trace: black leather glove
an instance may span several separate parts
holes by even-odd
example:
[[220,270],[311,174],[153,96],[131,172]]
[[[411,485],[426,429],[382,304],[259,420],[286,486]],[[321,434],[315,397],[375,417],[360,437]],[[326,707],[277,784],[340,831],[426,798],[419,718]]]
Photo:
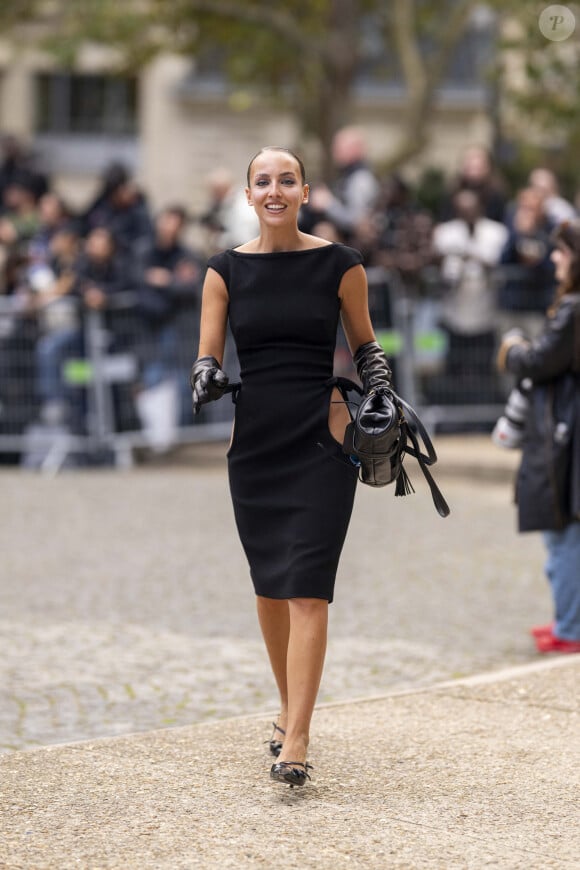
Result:
[[202,404],[219,399],[223,396],[224,390],[228,383],[228,377],[221,368],[217,360],[211,356],[204,356],[197,359],[192,366],[190,381],[194,414],[198,414]]
[[355,353],[353,358],[365,395],[381,387],[392,389],[392,372],[385,354],[377,341],[370,341],[360,346]]

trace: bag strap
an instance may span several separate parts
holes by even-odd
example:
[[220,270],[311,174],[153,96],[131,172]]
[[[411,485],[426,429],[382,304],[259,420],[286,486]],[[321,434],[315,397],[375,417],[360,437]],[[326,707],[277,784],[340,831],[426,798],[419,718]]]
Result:
[[[431,439],[424,425],[413,408],[395,392],[391,390],[395,400],[401,407],[403,411],[403,418],[402,425],[405,431],[405,445],[402,451],[417,459],[422,472],[429,486],[435,508],[441,517],[446,518],[450,513],[450,508],[429,470],[429,466],[434,465],[437,461],[437,455]],[[334,377],[327,383],[334,384],[344,393],[354,391],[363,396],[364,392],[359,385],[349,379],[342,377]],[[420,439],[426,452],[422,452]],[[409,440],[412,446],[408,445]]]
[[241,381],[236,381],[238,382],[228,383],[223,389],[223,394],[232,393],[232,403],[236,404],[239,392],[242,386]]
[[347,394],[348,392],[353,391],[357,393],[361,396],[363,396],[364,392],[360,385],[348,378],[340,376],[333,376],[326,381],[326,386],[336,386],[343,395]]
[[[444,497],[429,470],[429,466],[434,465],[437,461],[437,455],[431,439],[422,422],[413,408],[395,392],[391,391],[395,399],[404,411],[402,425],[405,430],[406,441],[404,448],[404,453],[416,458],[430,489],[434,505],[439,515],[445,518],[450,514],[450,509]],[[356,382],[344,377],[336,376],[327,380],[327,386],[335,385],[339,389],[343,396],[352,391],[364,397],[364,391]],[[224,387],[224,393],[232,393],[232,400],[235,404],[242,382],[234,382]],[[422,451],[419,439],[420,438],[426,452]],[[412,446],[408,445],[407,441],[411,442]]]
[[[408,425],[408,433],[413,446],[412,448],[406,448],[406,452],[413,456],[418,460],[426,465],[434,465],[437,461],[437,455],[431,439],[420,419],[414,409],[404,400],[399,396],[395,394],[397,400],[403,409],[404,413],[404,418]],[[417,434],[418,434],[427,452],[423,453],[420,448]]]
[[[444,497],[436,483],[428,467],[437,463],[437,457],[434,446],[428,433],[414,409],[403,399],[397,396],[404,412],[404,419],[403,424],[406,430],[406,434],[413,446],[405,445],[405,452],[417,459],[422,472],[429,486],[435,507],[440,516],[447,517],[450,513],[450,509]],[[424,446],[427,453],[422,452],[419,441],[419,436]]]
[[413,414],[423,441],[428,451],[428,457],[421,452],[417,436],[412,427],[406,420],[404,424],[406,428],[408,437],[411,441],[414,447],[405,446],[405,452],[416,458],[430,489],[434,505],[439,515],[444,518],[450,515],[450,509],[442,493],[436,483],[428,467],[436,462],[437,458],[432,443],[421,422],[413,410],[407,405]]

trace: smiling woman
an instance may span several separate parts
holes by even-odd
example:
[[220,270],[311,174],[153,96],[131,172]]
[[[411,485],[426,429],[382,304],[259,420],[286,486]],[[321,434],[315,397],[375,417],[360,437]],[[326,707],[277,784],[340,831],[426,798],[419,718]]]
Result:
[[260,234],[247,243],[210,258],[203,294],[199,354],[192,371],[194,407],[222,395],[228,379],[221,367],[228,318],[241,364],[241,385],[236,398],[235,427],[228,455],[229,481],[237,527],[246,554],[257,599],[258,616],[280,696],[281,711],[270,744],[271,753],[280,757],[270,770],[273,780],[302,786],[309,777],[307,761],[310,723],[322,672],[326,648],[328,605],[333,599],[336,570],[352,512],[358,470],[341,448],[349,417],[344,395],[333,376],[333,359],[339,316],[364,381],[371,367],[380,382],[390,383],[390,369],[374,337],[368,310],[366,276],[357,250],[304,233],[298,229],[298,212],[310,195],[302,161],[288,149],[270,146],[257,153],[248,166],[246,196],[259,218]]
[[[260,250],[293,249],[296,244],[296,237],[304,236],[307,245],[323,241],[314,237],[299,233],[297,225],[300,207],[308,201],[309,187],[306,182],[304,165],[298,156],[287,149],[275,146],[267,146],[255,155],[248,166],[246,195],[250,206],[254,207],[261,224]],[[275,244],[283,248],[271,248],[272,241],[268,230],[277,227]],[[237,250],[249,252],[258,252],[252,242]],[[277,219],[282,219],[286,233],[280,233],[282,220]],[[270,225],[269,218],[276,218],[276,223]]]

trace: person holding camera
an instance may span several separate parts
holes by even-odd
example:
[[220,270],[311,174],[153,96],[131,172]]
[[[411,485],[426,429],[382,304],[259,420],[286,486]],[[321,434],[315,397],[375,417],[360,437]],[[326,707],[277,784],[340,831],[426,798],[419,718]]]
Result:
[[517,478],[516,497],[520,532],[542,530],[548,554],[546,570],[554,601],[554,619],[550,623],[533,628],[532,633],[539,652],[580,653],[580,220],[563,222],[554,230],[552,259],[558,284],[554,302],[548,312],[543,331],[535,340],[526,339],[521,331],[513,330],[505,335],[498,352],[498,367],[515,375],[520,382],[509,398],[504,417],[499,420],[493,439],[504,446],[518,446],[521,437],[522,458]]
[[261,629],[280,696],[280,711],[269,748],[278,759],[269,772],[274,781],[301,786],[310,778],[307,754],[311,719],[324,664],[329,603],[333,600],[335,576],[352,509],[358,476],[357,467],[341,447],[350,416],[333,374],[333,360],[339,317],[342,321],[364,390],[390,384],[391,373],[385,355],[376,342],[368,310],[366,277],[358,250],[302,232],[298,227],[298,213],[310,194],[301,160],[286,148],[270,146],[259,151],[249,164],[246,192],[248,203],[256,212],[261,230],[257,238],[210,258],[202,296],[199,355],[192,368],[193,409],[223,395],[229,380],[221,368],[228,319],[234,336],[241,367],[241,386],[236,387],[235,423],[228,455],[228,473],[236,523],[249,564]]

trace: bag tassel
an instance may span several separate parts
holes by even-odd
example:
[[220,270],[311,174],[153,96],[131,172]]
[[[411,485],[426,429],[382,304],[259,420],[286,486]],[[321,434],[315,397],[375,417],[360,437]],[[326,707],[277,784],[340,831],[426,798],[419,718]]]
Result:
[[402,465],[396,480],[395,491],[395,497],[402,497],[415,492],[414,488],[403,466]]

